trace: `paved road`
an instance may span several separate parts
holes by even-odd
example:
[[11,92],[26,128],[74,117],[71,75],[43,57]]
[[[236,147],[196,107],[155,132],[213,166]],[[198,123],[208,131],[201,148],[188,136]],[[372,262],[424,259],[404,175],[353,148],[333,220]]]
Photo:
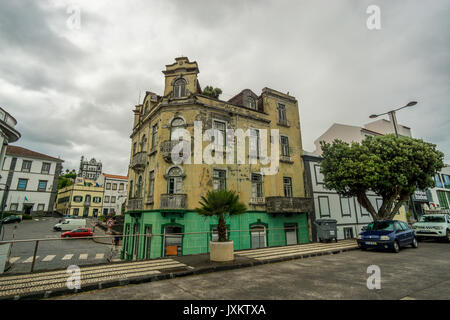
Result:
[[[64,268],[74,264],[79,265],[84,265],[101,263],[105,263],[110,256],[111,246],[97,243],[92,240],[82,239],[72,239],[74,240],[42,241],[38,244],[37,258],[34,270],[38,271]],[[48,217],[31,220],[25,220],[18,224],[5,224],[3,241],[11,240],[15,225],[16,227],[14,238],[15,240],[30,239],[39,239],[60,238],[61,232],[53,231],[53,227],[60,219]],[[35,247],[35,242],[28,242],[24,243],[14,243],[11,251],[10,260],[12,266],[7,272],[7,274],[29,272]],[[114,251],[114,258],[117,258],[118,252]]]
[[[437,242],[421,242],[419,249],[405,248],[398,254],[387,252],[365,252],[357,250],[346,252],[336,255],[329,255],[240,269],[172,279],[135,285],[130,285],[54,298],[58,299],[115,299],[119,300],[128,299],[227,299],[231,300],[274,299],[286,300],[297,299],[450,299],[450,244]],[[381,270],[381,290],[368,290],[366,283],[369,276],[366,269],[371,265],[378,265]]]

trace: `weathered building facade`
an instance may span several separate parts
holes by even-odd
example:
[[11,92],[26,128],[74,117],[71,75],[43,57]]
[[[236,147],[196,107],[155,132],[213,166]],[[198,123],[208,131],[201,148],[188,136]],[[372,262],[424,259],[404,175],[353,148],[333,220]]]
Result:
[[[131,148],[127,206],[124,228],[124,234],[154,234],[151,238],[143,236],[128,239],[123,245],[122,258],[153,258],[168,255],[167,246],[176,247],[178,254],[194,254],[208,252],[208,242],[214,238],[218,219],[200,216],[194,212],[201,198],[208,190],[227,189],[236,191],[247,206],[248,212],[242,215],[227,218],[227,228],[236,250],[260,247],[302,243],[310,241],[307,212],[312,209],[311,199],[305,198],[303,178],[302,148],[298,104],[294,97],[265,87],[259,96],[247,88],[227,102],[203,95],[197,77],[199,71],[197,63],[181,57],[173,64],[166,66],[164,95],[147,92],[141,105],[135,106]],[[270,155],[254,157],[246,147],[244,161],[237,165],[237,149],[226,149],[222,156],[219,152],[222,145],[215,137],[207,142],[208,129],[214,129],[227,135],[226,130],[242,130],[251,136],[258,150],[265,145],[269,151],[274,144],[274,137],[264,138],[264,130],[279,129],[279,161],[275,165],[277,174],[261,173],[271,165],[261,162],[268,159]],[[190,149],[183,156],[191,156],[190,161],[179,164],[174,163],[172,149],[182,141],[186,141]],[[216,156],[213,164],[203,157],[211,145],[215,146],[210,154]],[[196,142],[196,128],[200,128],[200,145]],[[180,129],[185,129],[183,136],[179,134]]]

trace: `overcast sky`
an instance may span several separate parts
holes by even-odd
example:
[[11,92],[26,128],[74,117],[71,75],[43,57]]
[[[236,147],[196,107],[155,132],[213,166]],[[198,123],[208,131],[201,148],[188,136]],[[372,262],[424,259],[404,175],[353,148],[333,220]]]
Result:
[[[199,79],[201,86],[212,85],[223,90],[222,99],[226,100],[247,87],[259,94],[265,86],[288,93],[298,98],[304,150],[314,151],[313,141],[335,122],[352,125],[362,125],[370,121],[369,114],[385,112],[414,100],[420,103],[397,114],[398,122],[410,127],[414,136],[436,144],[446,155],[446,162],[450,163],[450,90],[450,40],[449,31],[450,1],[380,1],[337,0],[333,1],[193,1],[105,1],[101,0],[67,1],[2,0],[0,11],[0,105],[15,117],[22,136],[17,145],[64,159],[64,168],[78,168],[81,155],[102,160],[104,172],[126,175],[129,161],[132,109],[147,90],[162,94],[164,81],[161,71],[177,57],[182,55],[198,62],[200,70]],[[366,23],[370,15],[366,11],[369,4],[380,7],[381,30],[368,30]],[[74,13],[80,8],[80,25],[78,30]]]

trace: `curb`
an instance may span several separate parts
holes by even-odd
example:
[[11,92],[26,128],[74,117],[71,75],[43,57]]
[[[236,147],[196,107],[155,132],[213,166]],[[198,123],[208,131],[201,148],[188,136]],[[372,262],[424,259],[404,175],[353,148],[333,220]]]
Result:
[[307,258],[317,256],[336,254],[359,249],[357,246],[356,248],[339,249],[322,252],[306,254],[302,254],[294,256],[277,258],[264,261],[256,261],[230,265],[216,266],[207,267],[185,271],[147,276],[142,276],[119,280],[115,280],[107,282],[101,282],[94,284],[85,285],[80,289],[71,289],[65,288],[28,294],[5,297],[0,298],[0,300],[37,300],[60,296],[73,294],[95,290],[99,290],[108,288],[117,287],[130,284],[139,284],[188,276],[204,274],[221,271],[225,271],[256,266],[261,265],[288,261]]

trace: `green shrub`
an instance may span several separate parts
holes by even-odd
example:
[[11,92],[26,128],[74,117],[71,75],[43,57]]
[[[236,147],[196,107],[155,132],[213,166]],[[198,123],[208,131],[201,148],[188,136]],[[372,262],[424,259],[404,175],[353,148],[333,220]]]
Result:
[[32,216],[30,215],[23,215],[22,218],[22,220],[32,220]]
[[98,220],[102,222],[105,222],[106,220],[106,216],[102,215],[103,216],[98,217]]

